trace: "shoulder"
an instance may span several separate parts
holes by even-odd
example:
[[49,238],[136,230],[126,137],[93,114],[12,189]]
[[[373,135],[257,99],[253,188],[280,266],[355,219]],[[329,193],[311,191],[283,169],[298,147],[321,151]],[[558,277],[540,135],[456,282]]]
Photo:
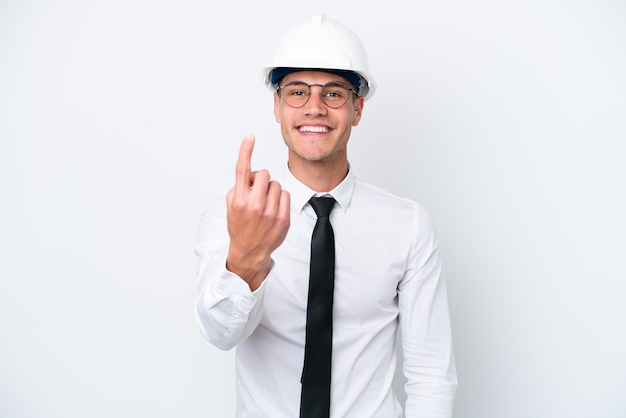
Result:
[[372,207],[392,208],[396,208],[400,210],[406,210],[413,211],[417,210],[422,211],[424,209],[420,203],[415,200],[403,197],[378,186],[368,183],[356,178],[353,198],[357,204],[362,204],[369,201]]
[[206,243],[215,238],[223,236],[227,232],[226,219],[226,201],[225,197],[213,197],[208,203],[200,215],[197,228],[197,241],[199,245],[202,243]]
[[201,217],[201,221],[207,218],[226,218],[226,208],[227,208],[225,196],[215,196],[211,196],[205,204],[200,213]]
[[365,210],[373,212],[375,216],[379,216],[388,219],[393,219],[394,223],[400,223],[413,230],[418,229],[422,231],[432,229],[432,220],[426,208],[418,201],[398,195],[378,186],[368,183],[356,178],[354,191],[351,206],[360,211]]

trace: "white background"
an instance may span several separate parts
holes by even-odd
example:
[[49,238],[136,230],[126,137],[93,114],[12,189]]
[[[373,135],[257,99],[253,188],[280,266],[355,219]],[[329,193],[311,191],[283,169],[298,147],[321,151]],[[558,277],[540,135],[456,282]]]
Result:
[[445,260],[460,385],[455,405],[455,418],[617,418],[626,416],[626,270],[624,263],[626,248],[626,3],[617,0],[401,1],[319,1],[309,7],[290,0],[209,2],[205,1],[1,0],[0,15],[0,416],[9,418],[182,417],[232,417],[234,408],[233,352],[221,352],[202,339],[192,316],[196,289],[194,244],[197,221],[213,195],[224,194],[233,181],[233,168],[240,139],[249,131],[258,135],[253,167],[281,171],[287,155],[272,113],[272,100],[259,75],[282,32],[319,10],[351,26],[365,42],[380,90],[366,104],[364,118],[351,140],[351,164],[359,177],[421,202],[434,217]]

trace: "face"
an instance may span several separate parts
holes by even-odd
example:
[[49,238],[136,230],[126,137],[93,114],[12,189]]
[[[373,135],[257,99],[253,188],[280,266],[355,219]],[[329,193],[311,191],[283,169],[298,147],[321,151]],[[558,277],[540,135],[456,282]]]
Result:
[[[361,117],[364,99],[353,94],[343,106],[337,109],[328,108],[321,98],[321,87],[313,85],[308,102],[303,107],[295,108],[288,106],[278,93],[274,93],[274,112],[276,120],[280,124],[283,138],[289,150],[289,158],[290,164],[304,164],[308,162],[318,163],[337,164],[347,163],[347,145],[353,126],[357,126]],[[324,85],[330,82],[339,82],[351,85],[344,78],[330,73],[313,71],[304,71],[287,74],[281,81],[281,85],[298,80],[307,84],[317,84]]]

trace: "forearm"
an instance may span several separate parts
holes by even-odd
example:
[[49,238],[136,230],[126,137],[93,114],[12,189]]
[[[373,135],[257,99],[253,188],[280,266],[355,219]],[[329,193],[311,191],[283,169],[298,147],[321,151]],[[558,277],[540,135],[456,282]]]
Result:
[[[403,368],[407,381],[405,388],[407,396],[406,411],[406,418],[451,418],[454,398],[457,385],[457,381],[445,284],[442,277],[432,277],[427,279],[421,278],[415,284],[422,282],[415,291],[420,295],[408,297],[416,302],[411,304],[411,308],[405,308],[401,313],[401,329],[404,363]],[[408,294],[401,295],[401,299],[405,299],[411,293],[411,289],[404,289]],[[432,274],[440,276],[438,267]]]
[[260,287],[255,292],[251,292],[247,283],[237,276],[229,272],[225,268],[218,271],[203,273],[210,276],[202,279],[196,302],[196,318],[202,334],[214,345],[223,350],[229,350],[248,337],[258,325],[262,317],[262,304],[264,288]]
[[441,306],[428,306],[431,315],[423,321],[411,321],[412,324],[402,329],[403,336],[402,341],[404,363],[403,368],[407,381],[405,388],[407,398],[405,410],[406,418],[451,418],[453,405],[457,384],[457,377],[446,303],[441,301],[435,304]]
[[198,295],[196,301],[196,319],[202,333],[210,342],[220,349],[229,350],[252,333],[262,318],[263,285],[252,292],[248,284],[240,277],[226,269],[226,260],[229,242],[222,201],[217,201],[213,206],[212,211],[202,215],[198,229],[197,243],[195,252],[199,260],[197,275],[199,280]]
[[405,408],[405,418],[451,418],[457,382],[455,373],[451,373],[447,376],[439,376],[435,379],[431,380],[431,376],[414,379],[406,384],[405,388],[407,396]]

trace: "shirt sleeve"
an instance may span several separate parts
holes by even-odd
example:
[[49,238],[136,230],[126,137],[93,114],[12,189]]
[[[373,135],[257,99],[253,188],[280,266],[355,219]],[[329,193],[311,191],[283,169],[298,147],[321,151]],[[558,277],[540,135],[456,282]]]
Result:
[[447,295],[438,246],[431,220],[426,211],[418,206],[414,226],[414,241],[408,261],[409,265],[404,277],[399,285],[400,328],[402,349],[404,358],[403,369],[407,381],[405,387],[407,398],[405,413],[406,418],[450,418],[457,384],[457,377],[453,351]]
[[226,269],[226,259],[229,242],[226,224],[225,203],[223,199],[217,201],[209,212],[202,214],[199,224],[197,235],[197,242],[195,252],[199,260],[198,271],[199,286],[196,302],[196,319],[202,333],[206,339],[218,348],[224,350],[229,350],[248,337],[258,325],[262,317],[262,312],[264,289],[264,283],[252,293],[246,281]]

